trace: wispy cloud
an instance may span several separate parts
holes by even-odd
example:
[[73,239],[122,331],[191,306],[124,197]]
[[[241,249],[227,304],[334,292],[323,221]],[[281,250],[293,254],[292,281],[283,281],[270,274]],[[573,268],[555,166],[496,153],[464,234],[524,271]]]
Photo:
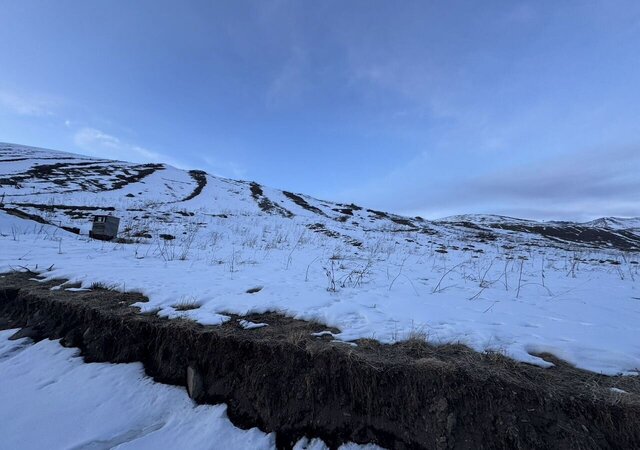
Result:
[[133,144],[113,135],[92,127],[84,127],[75,132],[73,139],[76,146],[89,155],[109,159],[145,163],[165,163],[181,169],[203,169],[215,175],[234,178],[243,178],[246,172],[242,167],[231,161],[219,160],[210,156],[201,157],[199,164],[189,163],[139,145]]
[[533,164],[514,165],[469,176],[464,180],[454,179],[437,184],[415,181],[405,193],[394,192],[394,198],[401,198],[401,205],[392,206],[389,198],[385,202],[387,208],[400,209],[407,213],[424,215],[431,218],[452,214],[467,213],[494,213],[548,219],[586,220],[605,215],[640,216],[640,148],[636,146],[615,149],[583,151],[547,159]]
[[210,156],[206,156],[202,158],[206,166],[205,169],[214,175],[233,178],[239,179],[243,178],[246,174],[246,170],[242,167],[235,163],[231,161],[220,161]]
[[[412,216],[419,215],[426,218],[435,219],[457,214],[501,214],[518,217],[551,220],[589,220],[604,216],[638,217],[640,213],[640,144],[569,152],[527,163],[520,161],[487,167],[477,164],[470,164],[464,169],[439,165],[438,160],[424,156],[413,160],[405,166],[376,181],[339,194],[339,200],[356,202],[366,206]],[[441,167],[440,173],[429,172],[429,165]]]
[[117,137],[94,128],[85,127],[76,131],[73,137],[74,143],[81,149],[91,155],[111,159],[116,159],[126,161],[150,163],[151,162],[156,163],[163,162],[179,168],[186,168],[186,165],[182,162],[171,157],[148,149],[137,145],[126,142]]
[[273,79],[272,79],[266,94],[266,102],[268,107],[276,108],[296,103],[301,97],[306,87],[306,82],[305,71],[308,64],[307,56],[301,47],[295,46],[291,51],[289,58],[285,61],[281,68]]
[[53,115],[53,109],[58,105],[60,101],[49,97],[29,95],[23,95],[13,92],[5,90],[0,90],[0,107],[18,115],[38,117],[45,116],[49,116]]

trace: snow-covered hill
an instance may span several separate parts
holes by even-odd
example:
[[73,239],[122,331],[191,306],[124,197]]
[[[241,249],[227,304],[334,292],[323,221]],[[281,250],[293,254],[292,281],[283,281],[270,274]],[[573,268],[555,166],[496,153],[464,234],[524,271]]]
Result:
[[[607,373],[637,374],[640,367],[640,283],[640,219],[603,218],[589,223],[539,222],[496,216],[462,215],[434,221],[395,215],[354,205],[333,203],[248,182],[215,177],[200,171],[185,171],[161,164],[136,164],[0,143],[0,271],[23,268],[45,270],[46,279],[67,278],[88,287],[97,282],[122,289],[142,291],[151,299],[140,308],[168,317],[187,317],[205,324],[218,324],[230,319],[228,313],[242,314],[275,310],[297,318],[316,320],[342,330],[334,339],[346,341],[371,337],[386,343],[420,335],[433,342],[463,342],[480,351],[499,350],[518,360],[544,366],[551,365],[537,355],[548,351],[584,369]],[[88,234],[93,214],[111,214],[121,218],[119,242],[91,241]],[[179,306],[189,303],[198,307],[186,310]]]
[[596,228],[605,228],[613,230],[629,230],[640,231],[640,217],[629,218],[607,217],[603,217],[586,223],[583,225],[590,226]]

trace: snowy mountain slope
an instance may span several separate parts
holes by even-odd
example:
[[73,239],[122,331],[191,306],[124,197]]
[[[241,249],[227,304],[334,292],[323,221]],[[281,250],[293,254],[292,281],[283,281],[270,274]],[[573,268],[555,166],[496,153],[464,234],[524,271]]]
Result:
[[564,221],[554,221],[542,222],[495,215],[459,215],[437,220],[436,223],[453,226],[466,226],[472,228],[482,228],[486,230],[493,230],[500,229],[540,236],[549,240],[562,243],[570,242],[576,244],[598,247],[613,247],[623,250],[638,251],[638,239],[640,228],[640,218],[601,218],[593,221],[582,223],[576,223]]
[[[317,320],[342,330],[336,339],[374,338],[387,343],[420,333],[433,342],[463,342],[478,350],[500,350],[519,360],[545,366],[550,364],[537,355],[547,351],[580,367],[598,372],[635,374],[640,366],[639,326],[640,316],[638,219],[609,219],[582,224],[530,221],[497,216],[456,216],[437,221],[403,217],[352,205],[338,204],[251,183],[215,177],[199,171],[185,171],[161,164],[137,164],[99,159],[9,144],[0,144],[0,270],[22,267],[48,269],[47,279],[67,277],[88,287],[95,281],[144,292],[151,300],[141,308],[168,317],[186,317],[210,325],[229,320],[228,313],[242,314],[275,310],[297,318]],[[108,213],[121,217],[121,241],[110,243],[90,240],[87,236],[92,215]],[[175,307],[184,301],[195,302],[199,307],[185,311]],[[78,236],[63,229],[80,229]]]
[[603,217],[587,222],[577,223],[562,221],[554,221],[542,222],[505,216],[481,214],[466,214],[462,215],[449,216],[436,221],[441,223],[472,222],[478,224],[518,224],[537,225],[560,226],[566,225],[569,226],[580,226],[596,228],[602,228],[614,230],[630,230],[640,228],[640,217],[629,218],[609,217]]
[[640,218],[636,217],[632,218],[604,217],[585,223],[584,225],[593,227],[598,228],[605,228],[615,230],[629,230],[640,231]]

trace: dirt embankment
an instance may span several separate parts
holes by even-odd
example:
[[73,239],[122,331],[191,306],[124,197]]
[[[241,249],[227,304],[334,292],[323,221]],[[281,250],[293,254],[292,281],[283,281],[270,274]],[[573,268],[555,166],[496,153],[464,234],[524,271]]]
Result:
[[[143,315],[131,304],[146,300],[140,294],[95,290],[83,293],[49,289],[58,283],[33,282],[33,274],[15,273],[0,276],[0,328],[25,327],[18,336],[61,338],[63,345],[79,347],[86,361],[142,362],[148,374],[160,382],[187,386],[191,396],[199,403],[227,403],[229,418],[240,427],[257,426],[266,431],[276,431],[279,448],[288,448],[303,435],[323,438],[333,448],[346,441],[375,443],[388,448],[464,449],[571,448],[640,448],[640,388],[637,377],[605,377],[581,371],[561,363],[549,370],[514,362],[498,354],[480,354],[460,345],[434,347],[417,338],[393,346],[362,339],[354,346],[332,340],[331,334],[311,335],[328,329],[321,324],[298,321],[273,313],[249,316],[242,319],[270,324],[264,328],[243,329],[236,316],[220,327],[202,326],[186,320],[165,320],[153,315]],[[614,386],[629,393],[610,390]]]

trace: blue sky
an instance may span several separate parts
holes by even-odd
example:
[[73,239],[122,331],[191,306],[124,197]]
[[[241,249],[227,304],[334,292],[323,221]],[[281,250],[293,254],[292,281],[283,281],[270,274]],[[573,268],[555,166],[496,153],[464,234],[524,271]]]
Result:
[[0,8],[0,140],[134,161],[161,161],[187,168],[201,168],[218,175],[249,180],[326,199],[359,203],[369,207],[431,218],[462,213],[494,213],[541,219],[588,219],[602,215],[640,216],[640,1],[400,1],[184,1],[56,1],[8,0]]

